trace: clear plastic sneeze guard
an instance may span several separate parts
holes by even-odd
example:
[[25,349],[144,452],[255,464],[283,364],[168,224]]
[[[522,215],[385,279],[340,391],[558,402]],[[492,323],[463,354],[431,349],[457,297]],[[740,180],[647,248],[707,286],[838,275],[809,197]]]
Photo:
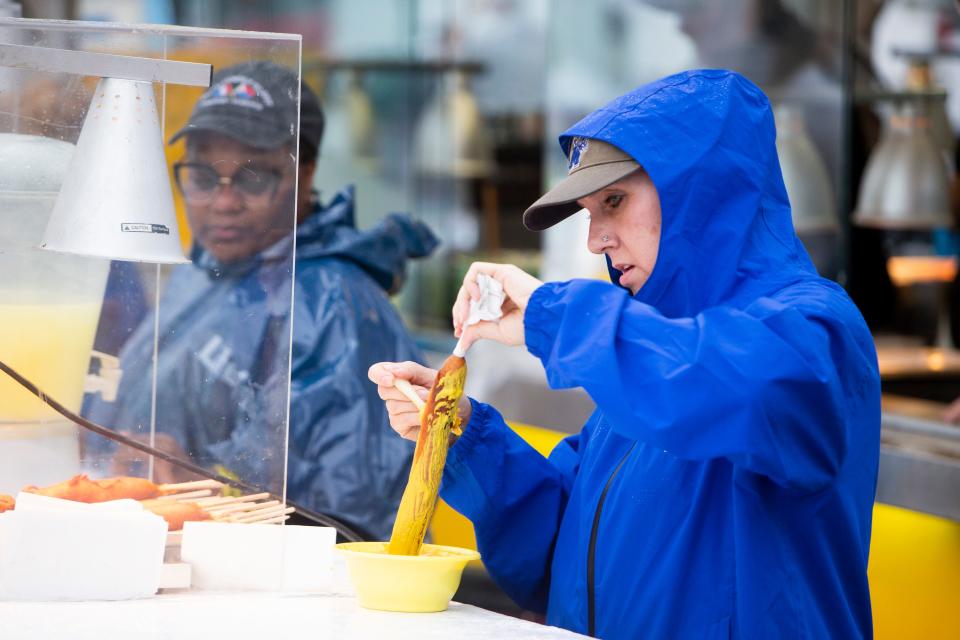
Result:
[[[123,94],[101,76],[6,66],[0,49],[0,310],[0,360],[69,411],[210,472],[239,481],[243,487],[224,490],[185,468],[79,427],[0,371],[0,512],[11,506],[23,488],[84,503],[122,497],[151,500],[172,492],[165,505],[143,503],[178,531],[184,519],[282,523],[287,515],[285,496],[294,238],[298,163],[300,36],[146,25],[0,19],[0,45],[111,55],[212,65],[211,87],[140,81],[133,93]],[[240,118],[220,133],[192,123],[186,134],[171,144],[169,139],[186,126],[200,97],[251,112],[271,106],[271,92],[284,91],[296,108],[280,112],[285,121],[273,123],[286,136],[268,148],[247,144],[257,118]],[[94,228],[110,215],[106,229],[120,229],[139,242],[151,234],[167,242],[167,259],[150,254],[141,243],[128,255]],[[262,86],[243,75],[251,63],[269,63],[290,70],[291,86]],[[53,212],[68,208],[72,217],[56,234],[71,246],[58,251],[43,247]],[[100,160],[113,158],[114,166],[89,189]],[[157,221],[151,212],[170,197],[170,220]],[[194,505],[172,515],[160,513],[174,503]],[[143,143],[135,129],[150,132],[155,125],[154,143]],[[129,198],[118,211],[110,207],[114,195]],[[110,483],[117,477],[139,478],[150,482]],[[215,75],[234,66],[240,70],[231,78]],[[0,526],[0,574],[5,540]],[[256,491],[270,496],[244,500]],[[96,143],[100,148],[91,155],[85,147]],[[127,125],[122,136],[110,132]]]

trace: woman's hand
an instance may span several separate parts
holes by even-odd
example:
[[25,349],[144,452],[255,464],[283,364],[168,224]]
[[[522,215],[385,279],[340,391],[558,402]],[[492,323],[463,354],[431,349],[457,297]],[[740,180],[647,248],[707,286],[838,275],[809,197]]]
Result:
[[[120,476],[136,476],[143,475],[149,454],[125,445],[119,445],[111,461],[111,473]],[[152,443],[149,434],[135,434],[128,432],[121,432],[136,441],[151,445],[155,448],[185,461],[191,461],[190,457],[176,439],[167,433],[159,432],[155,433]],[[195,474],[182,469],[163,459],[155,458],[153,469],[153,481],[159,484],[172,483],[203,479]]]
[[[462,345],[464,352],[478,339],[491,339],[510,346],[519,346],[525,344],[525,336],[523,318],[530,296],[543,283],[514,265],[475,262],[470,267],[465,277],[452,312],[455,335],[462,338]],[[483,321],[468,327],[463,326],[469,316],[470,300],[479,300],[481,293],[476,279],[482,272],[497,281],[504,287],[505,299],[502,308],[503,315],[497,322]]]
[[[414,362],[407,361],[402,363],[384,362],[374,364],[368,371],[368,378],[378,385],[378,393],[385,402],[391,426],[398,434],[407,439],[416,441],[421,424],[420,410],[403,393],[394,386],[394,381],[398,378],[409,381],[419,396],[426,402],[438,372]],[[471,407],[468,397],[462,396],[458,406],[458,413],[464,427],[469,422]]]

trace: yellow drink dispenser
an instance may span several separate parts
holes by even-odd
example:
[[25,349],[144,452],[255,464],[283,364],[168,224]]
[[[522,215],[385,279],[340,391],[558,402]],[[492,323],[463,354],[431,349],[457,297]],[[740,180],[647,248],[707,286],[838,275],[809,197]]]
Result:
[[[110,263],[108,259],[76,256],[38,249],[74,148],[70,143],[43,137],[0,132],[0,315],[0,359],[70,410],[79,411]],[[63,480],[81,470],[77,428],[7,376],[0,376],[0,493],[15,493],[26,484],[45,485]]]

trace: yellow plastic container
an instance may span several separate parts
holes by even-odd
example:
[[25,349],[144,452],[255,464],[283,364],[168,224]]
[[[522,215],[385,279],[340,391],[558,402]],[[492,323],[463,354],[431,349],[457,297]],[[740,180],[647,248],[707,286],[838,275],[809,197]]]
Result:
[[345,555],[352,581],[356,589],[360,605],[369,609],[403,612],[436,612],[446,610],[460,583],[464,567],[469,561],[479,559],[480,555],[476,551],[454,547],[428,544],[424,544],[419,556],[392,555],[387,553],[387,542],[352,542],[338,544],[336,549]]

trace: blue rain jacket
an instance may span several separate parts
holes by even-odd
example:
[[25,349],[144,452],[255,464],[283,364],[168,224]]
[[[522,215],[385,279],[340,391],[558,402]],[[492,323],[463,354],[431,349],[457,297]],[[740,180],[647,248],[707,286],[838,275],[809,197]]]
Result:
[[[282,488],[284,461],[281,455],[287,406],[286,383],[290,381],[289,449],[287,459],[287,496],[311,509],[338,517],[376,539],[388,539],[409,470],[413,444],[396,437],[375,387],[366,381],[366,370],[377,361],[423,360],[386,295],[402,284],[407,258],[429,255],[437,241],[426,225],[395,213],[373,230],[361,232],[354,227],[353,190],[339,193],[329,206],[318,210],[297,227],[292,366],[287,368],[290,300],[289,247],[276,246],[249,260],[224,266],[199,249],[193,250],[194,265],[175,269],[161,300],[157,396],[157,430],[172,435],[195,461],[208,466],[221,465],[246,481],[276,492]],[[87,413],[93,420],[118,429],[139,432],[149,431],[153,316],[141,323],[121,352],[122,379],[116,404],[93,399]]]
[[775,148],[774,122],[768,100],[756,86],[733,72],[711,70],[686,72],[646,85],[595,111],[563,134],[560,145],[567,152],[573,136],[602,139],[626,151],[648,170],[663,206],[660,250],[652,275],[636,296],[613,284],[580,280],[542,285],[532,296],[525,314],[526,347],[541,360],[552,388],[584,387],[598,407],[580,433],[566,439],[545,460],[511,431],[493,408],[475,401],[470,422],[448,458],[441,496],[474,522],[482,558],[494,578],[521,606],[546,613],[548,623],[587,633],[592,601],[596,635],[605,638],[860,638],[872,636],[867,563],[879,451],[880,393],[875,348],[862,316],[840,286],[818,276],[794,232]]

